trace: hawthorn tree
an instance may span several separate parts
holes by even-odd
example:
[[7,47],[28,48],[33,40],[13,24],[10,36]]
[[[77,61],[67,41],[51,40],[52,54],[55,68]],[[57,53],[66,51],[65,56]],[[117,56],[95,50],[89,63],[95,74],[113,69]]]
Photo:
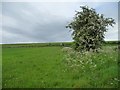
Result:
[[113,18],[105,18],[103,14],[99,14],[94,10],[96,9],[90,8],[87,6],[81,6],[79,7],[83,10],[81,11],[76,11],[75,17],[73,19],[66,27],[66,28],[70,28],[73,32],[72,33],[73,41],[74,39],[75,50],[79,51],[83,51],[83,50],[87,51],[94,50],[92,51],[97,51],[97,50],[102,47],[101,46],[104,41],[105,32],[109,29],[106,27],[110,26],[114,26],[112,25],[116,23],[115,22]]

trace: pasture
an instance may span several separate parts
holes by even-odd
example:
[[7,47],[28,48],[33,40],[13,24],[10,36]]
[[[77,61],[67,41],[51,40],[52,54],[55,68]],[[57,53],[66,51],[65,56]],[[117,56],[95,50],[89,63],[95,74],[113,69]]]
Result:
[[[118,81],[119,83],[118,76],[118,68],[117,64],[118,56],[118,51],[114,49],[118,46],[116,45],[107,45],[103,46],[103,50],[100,51],[100,53],[88,53],[84,55],[78,55],[78,57],[77,58],[75,53],[66,52],[62,51],[63,47],[59,46],[54,46],[36,47],[24,48],[26,47],[18,48],[19,47],[11,48],[3,48],[2,53],[2,87],[5,88],[114,88],[118,87]],[[93,61],[91,62],[95,64],[89,64],[88,60],[92,60]],[[82,61],[82,64],[79,64],[79,61]]]

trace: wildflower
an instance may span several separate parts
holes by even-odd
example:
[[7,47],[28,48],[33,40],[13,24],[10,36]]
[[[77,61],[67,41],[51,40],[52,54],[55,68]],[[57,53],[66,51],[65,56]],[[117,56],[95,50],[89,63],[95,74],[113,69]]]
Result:
[[109,83],[112,85],[114,83]]
[[120,81],[118,78],[114,78],[115,81]]
[[96,67],[96,63],[95,65],[92,67]]
[[119,79],[115,78],[113,79],[117,81]]

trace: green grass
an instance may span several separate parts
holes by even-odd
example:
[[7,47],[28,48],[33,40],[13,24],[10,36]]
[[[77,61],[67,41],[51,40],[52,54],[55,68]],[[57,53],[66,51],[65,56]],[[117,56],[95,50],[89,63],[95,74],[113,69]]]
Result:
[[77,52],[70,51],[65,55],[65,59],[66,67],[70,67],[67,69],[74,72],[78,72],[79,73],[79,77],[78,75],[75,76],[79,78],[78,85],[75,85],[75,87],[86,87],[91,88],[89,87],[95,88],[93,87],[102,88],[113,88],[118,87],[118,80],[119,82],[118,73],[118,51],[117,51],[114,49],[118,46],[104,46],[102,51],[101,49],[99,52],[100,53],[86,52],[82,54],[81,54]]
[[0,90],[2,87],[2,48],[0,44]]
[[[97,53],[91,54],[89,53],[85,55],[84,54],[82,58],[79,58],[81,55],[76,58],[77,57],[73,57],[77,54],[70,55],[68,56],[69,53],[65,53],[61,51],[62,47],[49,47],[29,48],[3,48],[3,52],[2,55],[3,59],[2,62],[3,70],[2,75],[3,73],[3,78],[2,84],[3,88],[19,88],[17,87],[24,88],[45,88],[43,87],[50,88],[48,87],[56,88],[60,88],[65,87],[72,88],[101,87],[101,88],[106,87],[108,88],[117,87],[118,80],[116,80],[117,76],[117,55],[118,57],[117,51],[113,51],[114,46],[105,46],[103,51],[100,52],[102,53]],[[87,64],[83,64],[87,66],[81,70],[81,67],[76,67],[75,65],[79,63],[75,62],[79,59],[80,60],[87,61],[92,58],[94,64],[98,65],[97,66],[96,68],[90,69],[91,65]],[[100,63],[101,61],[105,61],[105,63]],[[72,65],[73,67],[70,66]]]

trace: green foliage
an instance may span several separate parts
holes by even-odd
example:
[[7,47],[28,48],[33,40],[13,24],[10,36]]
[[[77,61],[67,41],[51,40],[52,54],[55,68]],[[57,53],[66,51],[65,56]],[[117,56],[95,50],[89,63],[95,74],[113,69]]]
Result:
[[114,19],[110,18],[105,18],[103,14],[99,14],[94,10],[96,9],[90,8],[87,6],[81,6],[82,11],[81,12],[77,11],[76,12],[75,16],[73,20],[73,21],[66,26],[66,28],[69,28],[73,30],[72,34],[74,41],[75,45],[75,49],[79,51],[83,50],[88,51],[92,50],[96,51],[97,49],[101,48],[101,46],[104,41],[104,35],[107,30],[107,27],[110,26],[108,25],[113,26],[114,23],[115,25]]
[[[116,46],[103,46],[103,50],[100,50],[99,53],[87,52],[82,53],[74,51],[75,50],[72,50],[66,53],[65,57],[64,62],[66,65],[67,70],[72,72],[73,73],[78,73],[80,74],[79,77],[80,78],[78,82],[73,86],[78,87],[86,87],[90,88],[90,87],[94,88],[92,87],[101,88],[110,87],[114,88],[116,87],[117,89],[118,85],[118,81],[119,83],[120,81],[118,77],[118,70],[117,70],[118,68],[117,63],[118,57],[118,53],[114,48],[118,47]],[[75,76],[78,77],[78,75]]]

